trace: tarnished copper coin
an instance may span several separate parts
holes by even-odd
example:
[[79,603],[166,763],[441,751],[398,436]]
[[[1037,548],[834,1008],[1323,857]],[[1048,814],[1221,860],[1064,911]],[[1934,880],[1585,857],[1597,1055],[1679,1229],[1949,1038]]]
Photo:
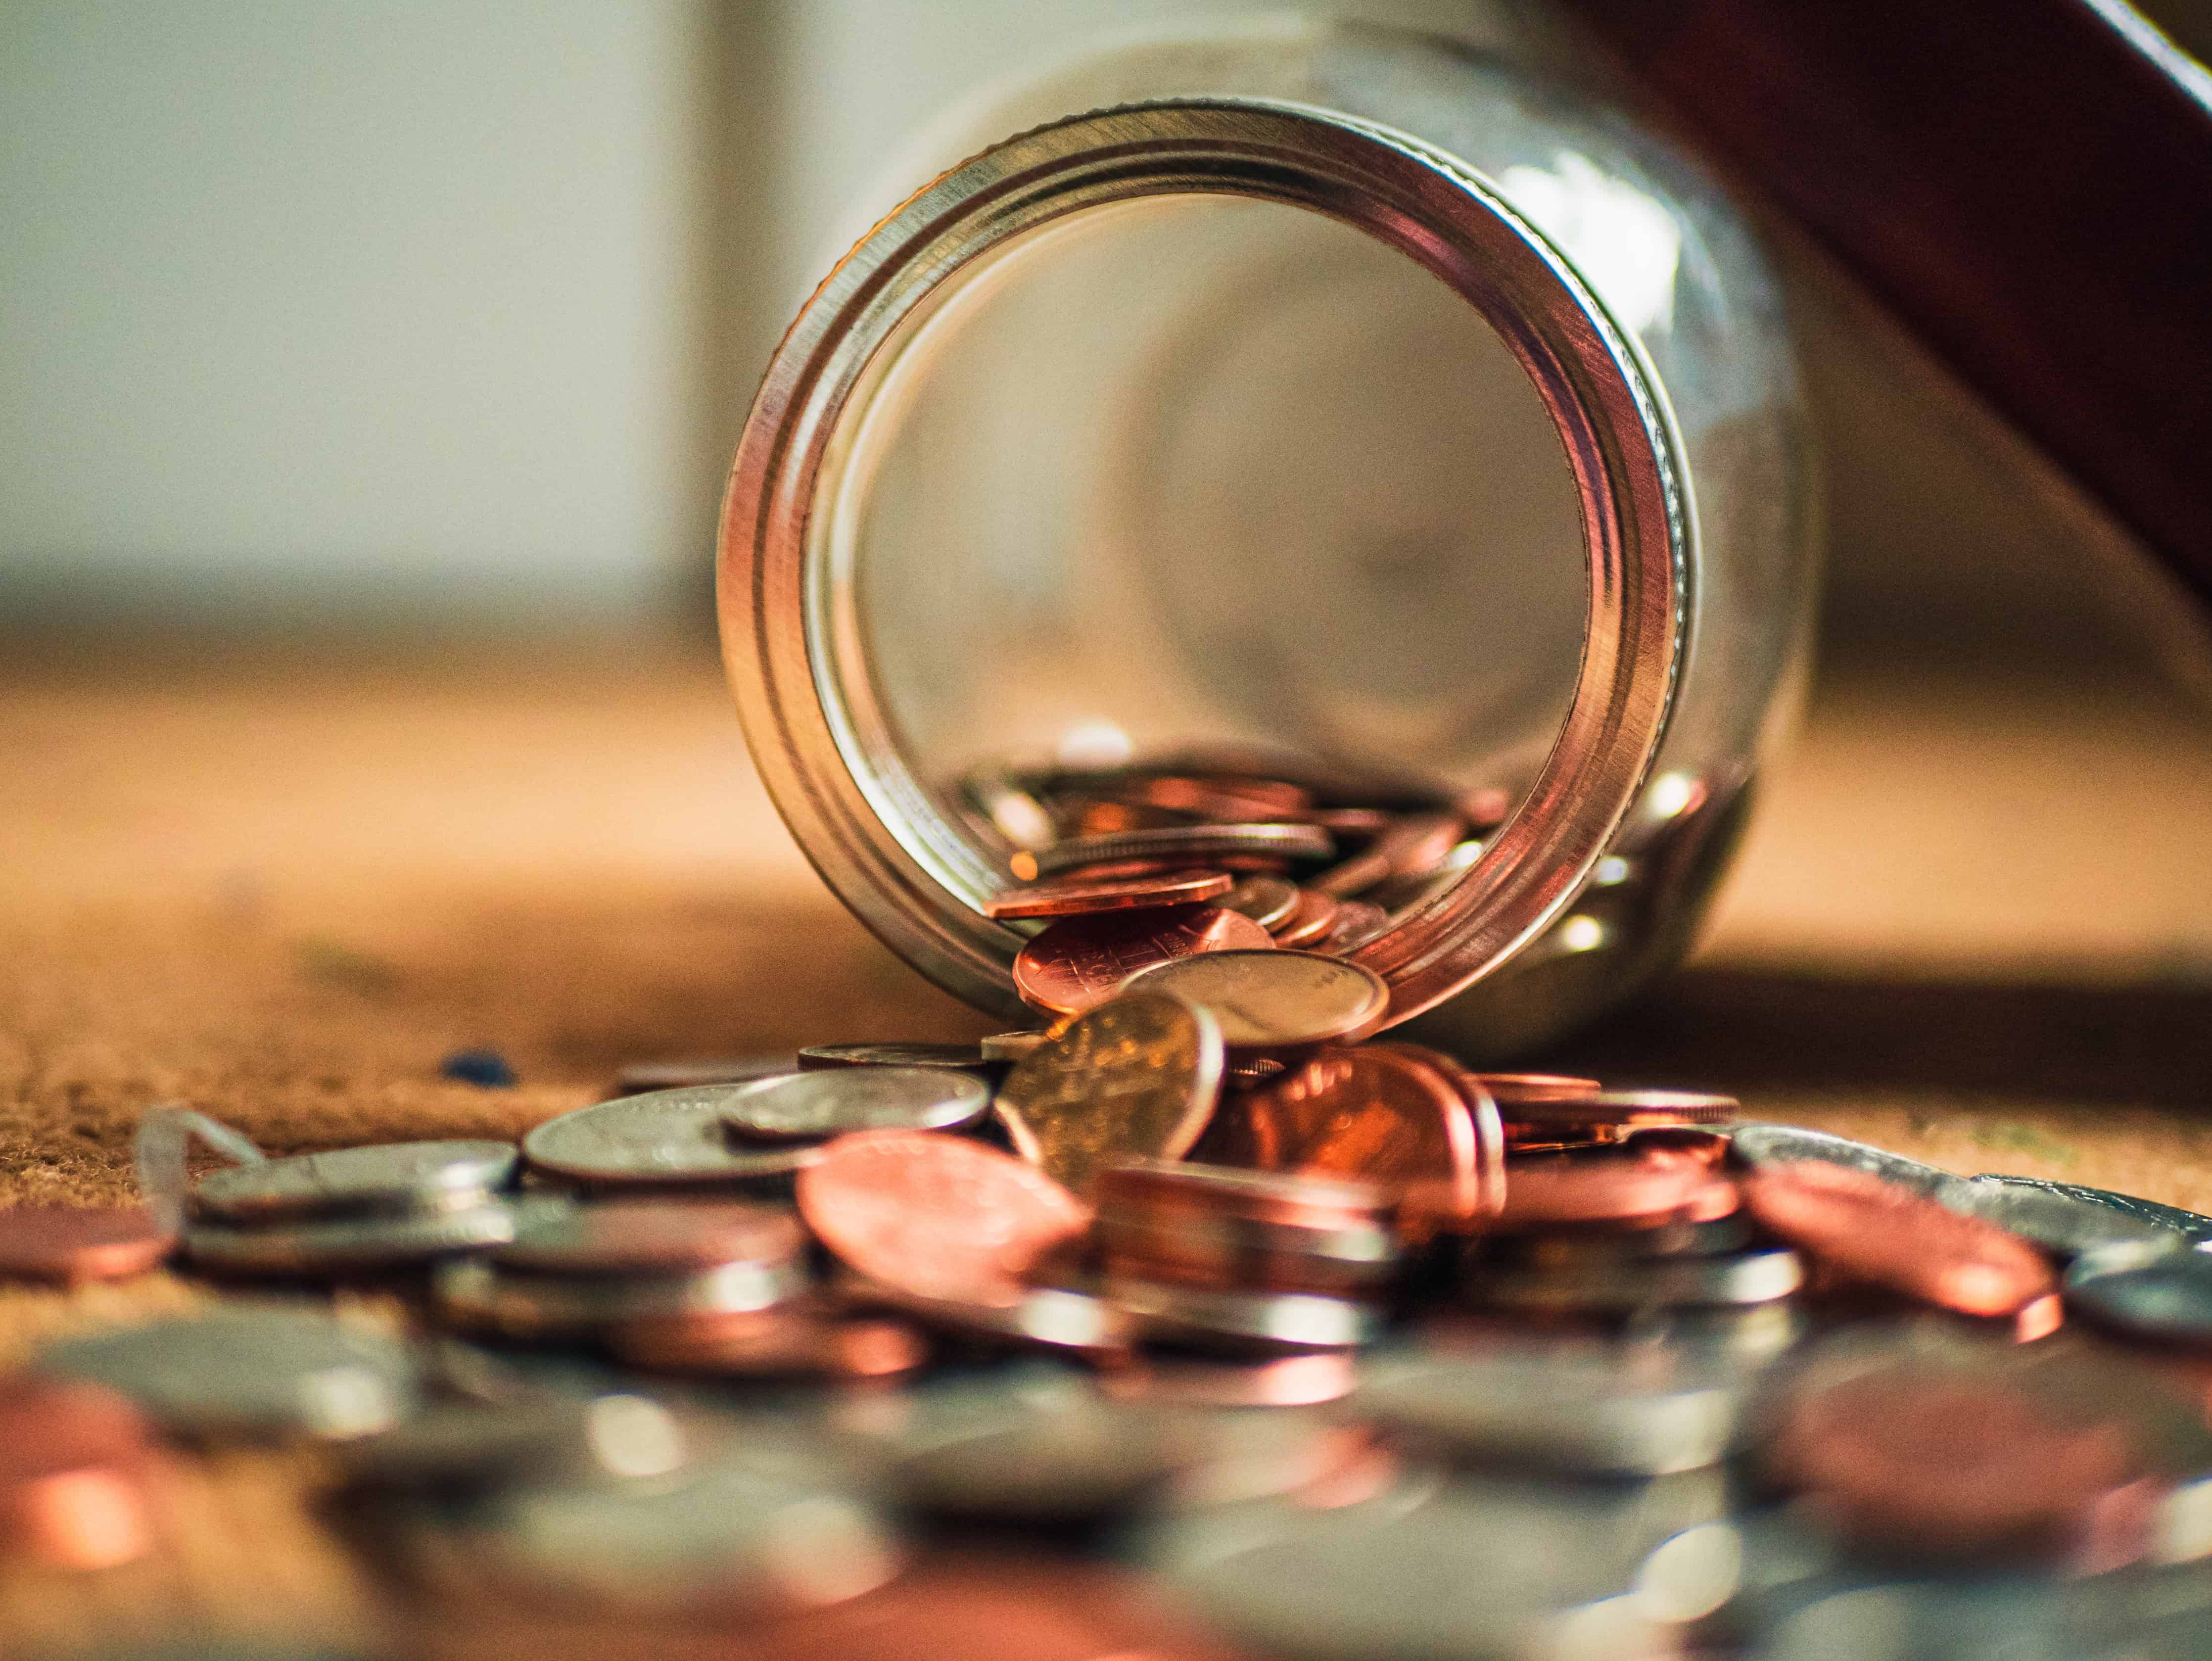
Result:
[[1057,1023],[1053,1029],[1013,1031],[986,1037],[979,1042],[979,1049],[988,1062],[1010,1064],[1024,1059],[1059,1029]]
[[1473,1216],[1483,1209],[1480,1151],[1468,1107],[1455,1080],[1435,1068],[1387,1046],[1326,1050],[1245,1098],[1243,1162],[1261,1170],[1285,1170],[1353,1177],[1375,1183],[1399,1200],[1418,1193],[1423,1215]]
[[1570,1226],[1638,1226],[1689,1220],[1707,1220],[1734,1210],[1738,1202],[1734,1186],[1704,1161],[1680,1158],[1672,1153],[1607,1151],[1517,1161],[1510,1170],[1504,1203],[1492,1226],[1501,1232]]
[[2009,1316],[2057,1293],[2056,1275],[2042,1254],[2021,1238],[1975,1218],[1958,1214],[1908,1189],[1848,1166],[1809,1160],[1759,1168],[1740,1178],[1746,1204],[1761,1226],[1846,1279],[1884,1287],[1963,1314]]
[[1086,1194],[1101,1168],[1131,1157],[1176,1159],[1189,1149],[1208,1122],[1219,1092],[1224,1047],[1217,1019],[1204,1008],[1167,994],[1137,989],[1088,1010],[1018,1063],[1003,1083],[993,1108],[1018,1151],[1070,1190]]
[[1220,871],[1188,869],[1166,873],[1096,880],[1066,878],[1005,891],[985,904],[985,913],[996,920],[1049,918],[1129,910],[1200,904],[1227,896],[1236,885],[1233,878]]
[[493,1250],[492,1259],[506,1267],[554,1273],[613,1275],[691,1272],[738,1262],[785,1262],[805,1248],[805,1237],[795,1216],[785,1208],[735,1202],[634,1199],[556,1208],[526,1214],[511,1241]]
[[1089,1227],[1091,1208],[1032,1165],[969,1141],[928,1132],[873,1131],[839,1138],[797,1180],[800,1213],[818,1238],[849,1268],[871,1281],[923,1297],[1005,1305],[1020,1301],[1023,1275],[1042,1253]]
[[1274,941],[1264,928],[1237,913],[1202,905],[1070,917],[1052,924],[1025,944],[1015,958],[1012,977],[1024,1001],[1055,1014],[1077,1014],[1115,995],[1129,976],[1157,964],[1212,951],[1269,949]]
[[1219,901],[1224,909],[1238,912],[1272,932],[1287,922],[1297,907],[1300,891],[1297,886],[1282,877],[1255,875],[1241,879]]
[[1223,1043],[1232,1051],[1279,1052],[1328,1043],[1352,1043],[1380,1028],[1389,1011],[1389,990],[1381,978],[1362,966],[1313,952],[1270,948],[1263,951],[1220,951],[1172,961],[1140,971],[1127,983],[1127,990],[1170,994],[1209,1010],[1219,1023]]
[[1036,852],[1036,875],[1041,877],[1061,874],[1084,866],[1128,860],[1176,860],[1184,867],[1238,857],[1327,859],[1334,850],[1334,838],[1318,825],[1250,822],[1240,824],[1199,824],[1135,830],[1113,835],[1069,838]]
[[1305,888],[1299,890],[1293,910],[1282,922],[1272,926],[1277,945],[1287,948],[1308,948],[1319,943],[1331,933],[1339,908],[1337,901],[1316,889]]
[[0,1209],[0,1279],[26,1279],[70,1284],[119,1278],[149,1270],[167,1257],[177,1244],[176,1233],[161,1227],[146,1207],[84,1208],[20,1206]]

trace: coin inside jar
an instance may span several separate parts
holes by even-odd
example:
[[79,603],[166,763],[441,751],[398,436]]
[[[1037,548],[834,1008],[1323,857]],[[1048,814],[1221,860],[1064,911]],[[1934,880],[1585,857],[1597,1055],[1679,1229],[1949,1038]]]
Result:
[[1380,1028],[1390,1003],[1388,988],[1378,976],[1359,965],[1312,952],[1269,948],[1262,951],[1218,951],[1167,962],[1139,972],[1126,983],[1127,990],[1171,994],[1211,1011],[1219,1024],[1224,1043],[1232,1050],[1268,1052],[1357,1041]]
[[192,1188],[192,1207],[203,1214],[244,1223],[345,1210],[402,1211],[434,1208],[457,1198],[471,1202],[510,1178],[519,1155],[512,1143],[483,1141],[439,1141],[365,1146],[234,1165],[207,1174]]
[[722,1122],[738,1136],[762,1141],[812,1141],[863,1129],[955,1129],[977,1122],[990,1107],[992,1092],[981,1078],[954,1068],[889,1066],[831,1067],[758,1080],[735,1087],[726,1099]]
[[1282,858],[1325,859],[1334,851],[1334,840],[1325,830],[1315,825],[1265,823],[1182,825],[1137,830],[1115,834],[1071,838],[1037,851],[1034,857],[1037,877],[1062,874],[1085,866],[1135,860],[1177,860],[1186,867],[1200,862],[1212,866],[1224,858],[1248,855]]
[[1025,944],[1016,957],[1012,972],[1017,991],[1030,1004],[1060,1016],[1078,1013],[1115,995],[1132,974],[1176,959],[1224,950],[1266,950],[1275,943],[1265,929],[1244,916],[1212,906],[1189,906],[1070,917],[1052,924]]
[[1235,886],[1235,879],[1220,871],[1187,870],[1155,875],[1097,880],[1066,877],[1002,891],[984,904],[986,915],[999,920],[1049,918],[1108,911],[1206,903],[1228,896]]

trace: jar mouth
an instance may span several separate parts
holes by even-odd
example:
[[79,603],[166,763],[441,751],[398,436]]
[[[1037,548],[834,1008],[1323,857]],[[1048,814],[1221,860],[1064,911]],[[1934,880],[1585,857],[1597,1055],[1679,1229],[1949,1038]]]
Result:
[[855,613],[851,503],[869,472],[871,427],[901,356],[1000,256],[1072,216],[1146,198],[1212,195],[1273,202],[1327,216],[1407,255],[1474,308],[1504,342],[1535,388],[1560,440],[1580,510],[1585,569],[1583,646],[1571,700],[1550,754],[1516,808],[1460,878],[1351,954],[1391,986],[1393,1021],[1420,1013],[1507,961],[1572,899],[1628,813],[1665,732],[1688,611],[1689,533],[1664,401],[1632,344],[1559,250],[1460,163],[1417,140],[1330,112],[1260,100],[1184,100],[1130,106],[1077,117],[1010,138],[936,180],[868,233],[807,301],[775,356],[745,426],[723,508],[719,596],[725,655],[753,755],[778,809],[824,880],[887,945],[956,996],[1010,1017],[1025,1015],[1009,972],[1024,936],[983,916],[982,902],[1010,877],[911,768],[873,691]]

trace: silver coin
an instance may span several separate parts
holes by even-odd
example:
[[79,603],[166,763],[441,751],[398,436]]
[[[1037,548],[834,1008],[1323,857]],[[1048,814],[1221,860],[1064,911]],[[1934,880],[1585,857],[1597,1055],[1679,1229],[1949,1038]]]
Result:
[[1260,824],[1177,825],[1061,840],[1034,853],[1037,876],[1049,876],[1089,865],[1139,860],[1203,861],[1212,856],[1256,855],[1316,860],[1331,856],[1334,840],[1322,827],[1306,824],[1264,823]]
[[1132,975],[1121,989],[1124,994],[1146,993],[1176,996],[1211,1011],[1220,1025],[1223,1043],[1231,1050],[1276,1050],[1334,1043],[1352,1043],[1379,1030],[1389,1009],[1389,989],[1377,975],[1360,965],[1315,952],[1268,949],[1207,952],[1161,963]]
[[240,1222],[258,1222],[354,1211],[398,1212],[471,1203],[486,1191],[502,1186],[512,1176],[519,1154],[512,1143],[484,1141],[434,1141],[359,1147],[230,1166],[204,1176],[192,1189],[192,1208],[201,1214]]
[[1651,1227],[1601,1230],[1552,1231],[1498,1237],[1484,1243],[1498,1261],[1545,1269],[1603,1269],[1621,1262],[1670,1257],[1707,1257],[1738,1251],[1752,1244],[1755,1232],[1747,1215],[1741,1211],[1708,1221],[1665,1223]]
[[387,1217],[343,1217],[329,1220],[244,1228],[207,1223],[189,1224],[181,1235],[184,1251],[200,1268],[229,1275],[303,1275],[397,1268],[506,1243],[514,1238],[516,1226],[514,1208],[494,1200],[472,1208]]
[[799,1061],[794,1053],[761,1057],[679,1059],[644,1062],[624,1066],[617,1076],[615,1095],[619,1097],[681,1088],[744,1082],[767,1076],[797,1071]]
[[1218,907],[1242,914],[1271,932],[1288,919],[1297,907],[1299,893],[1297,885],[1279,877],[1257,875],[1243,878],[1230,892],[1213,902]]
[[2187,1237],[2194,1244],[2212,1242],[2212,1217],[2136,1196],[2087,1186],[2005,1174],[1985,1173],[1971,1179],[1973,1183],[1999,1185],[2009,1189],[2046,1192],[2106,1209],[2149,1226],[2172,1230]]
[[1044,1031],[1015,1031],[986,1037],[979,1042],[979,1051],[988,1062],[1018,1063],[1052,1036]]
[[969,1072],[984,1069],[991,1064],[978,1043],[900,1042],[825,1043],[802,1048],[798,1053],[799,1068],[804,1070],[870,1067],[945,1069]]
[[1196,1455],[1190,1437],[1176,1435],[1158,1417],[1095,1404],[1013,1415],[1010,1422],[939,1439],[892,1459],[887,1473],[895,1490],[906,1506],[930,1514],[1003,1522],[1066,1524],[1127,1513],[1156,1499]]
[[987,1083],[969,1072],[942,1068],[885,1065],[837,1066],[757,1081],[738,1087],[726,1099],[722,1119],[729,1129],[747,1139],[775,1141],[818,1140],[856,1131],[877,1129],[953,1130],[975,1123],[988,1110],[993,1095]]
[[1726,1457],[1736,1431],[1741,1390],[1676,1367],[1628,1365],[1628,1358],[1613,1346],[1565,1342],[1502,1346],[1475,1352],[1440,1352],[1369,1361],[1352,1410],[1455,1457],[1561,1469],[1595,1476],[1651,1476],[1704,1469]]
[[1592,1269],[1486,1268],[1468,1276],[1466,1293],[1473,1301],[1494,1309],[1615,1315],[1659,1308],[1738,1306],[1771,1303],[1796,1293],[1805,1280],[1802,1261],[1788,1248],[1767,1247],[1711,1257],[1630,1260]]
[[2171,1226],[2066,1192],[2060,1184],[1978,1177],[1954,1179],[1934,1196],[1948,1209],[1991,1223],[2061,1256],[2070,1257],[2101,1246],[2124,1244],[2188,1245],[2191,1238]]
[[789,1263],[805,1250],[805,1234],[794,1213],[787,1208],[726,1199],[674,1199],[655,1196],[616,1199],[591,1203],[543,1202],[523,1208],[512,1238],[490,1254],[504,1268],[567,1275],[641,1275],[696,1273],[732,1262]]
[[1106,1280],[1106,1297],[1128,1314],[1146,1337],[1203,1349],[1222,1349],[1242,1354],[1267,1354],[1352,1348],[1372,1342],[1381,1330],[1382,1317],[1373,1307],[1351,1300],[1304,1293],[1223,1291],[1114,1275]]
[[103,1384],[130,1397],[165,1428],[184,1435],[343,1439],[380,1432],[412,1414],[420,1388],[416,1363],[403,1343],[320,1313],[291,1310],[234,1307],[63,1341],[41,1350],[35,1363],[43,1371]]
[[2212,1255],[2190,1249],[2177,1238],[2168,1241],[2134,1242],[2100,1246],[2078,1256],[2063,1277],[2063,1293],[2067,1310],[2100,1325],[2137,1337],[2198,1348],[2212,1348]]
[[1928,1197],[1937,1197],[1947,1184],[1955,1180],[1954,1174],[1873,1146],[1823,1132],[1782,1124],[1749,1123],[1733,1126],[1729,1133],[1733,1153],[1754,1168],[1809,1160],[1825,1162],[1858,1170],[1899,1184]]
[[433,1288],[441,1315],[465,1327],[518,1338],[586,1335],[623,1322],[653,1317],[754,1311],[772,1308],[806,1290],[806,1272],[799,1262],[733,1263],[692,1275],[563,1275],[506,1269],[478,1258],[446,1262],[434,1274]]
[[921,1296],[849,1274],[838,1283],[839,1296],[853,1306],[899,1312],[934,1330],[988,1344],[1059,1352],[1089,1359],[1117,1360],[1127,1356],[1134,1343],[1134,1328],[1127,1314],[1109,1300],[1083,1289],[1052,1287],[1029,1287],[1010,1305],[983,1305]]
[[532,1166],[586,1183],[612,1187],[782,1181],[821,1158],[819,1146],[805,1144],[753,1149],[732,1144],[723,1120],[734,1098],[747,1084],[685,1087],[623,1098],[559,1116],[534,1127],[523,1139],[522,1153]]

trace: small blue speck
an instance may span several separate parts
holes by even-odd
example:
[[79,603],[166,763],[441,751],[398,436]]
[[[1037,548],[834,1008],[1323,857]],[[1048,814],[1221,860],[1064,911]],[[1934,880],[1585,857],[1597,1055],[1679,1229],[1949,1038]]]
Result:
[[517,1083],[517,1076],[507,1061],[497,1051],[487,1049],[473,1049],[457,1051],[445,1057],[439,1067],[441,1076],[485,1088],[510,1088]]

